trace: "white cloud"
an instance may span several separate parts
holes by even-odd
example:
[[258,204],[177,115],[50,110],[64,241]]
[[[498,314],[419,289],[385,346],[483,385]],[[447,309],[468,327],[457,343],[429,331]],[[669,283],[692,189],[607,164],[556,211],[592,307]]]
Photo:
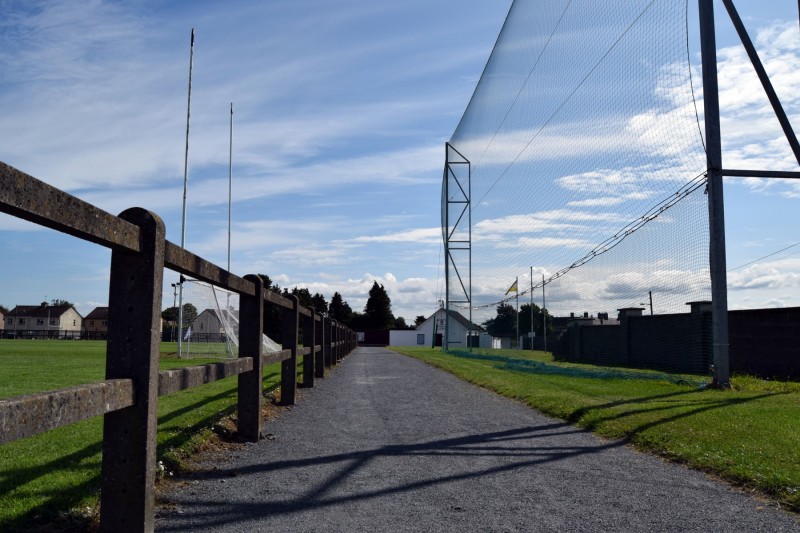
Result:
[[412,323],[415,316],[423,314],[427,316],[435,310],[438,298],[437,293],[438,281],[434,279],[415,277],[399,279],[390,271],[382,275],[375,275],[368,273],[359,278],[341,278],[330,274],[318,273],[311,281],[294,279],[287,275],[282,277],[282,286],[293,287],[306,287],[312,294],[316,292],[324,295],[329,302],[334,292],[339,292],[348,303],[354,311],[362,312],[374,282],[384,286],[391,300],[393,315],[402,316]]
[[593,243],[584,239],[551,237],[544,237],[534,238],[522,237],[513,242],[498,242],[497,248],[516,248],[520,247],[533,248],[582,248],[587,249],[592,247]]
[[474,225],[476,238],[482,238],[491,239],[498,235],[510,233],[533,233],[554,230],[575,230],[585,227],[583,223],[620,223],[620,218],[616,213],[608,212],[593,213],[585,211],[562,209],[557,209],[518,215],[511,215],[495,219],[485,219],[478,222]]
[[400,232],[377,236],[364,236],[353,239],[355,242],[374,243],[406,243],[411,242],[415,243],[438,244],[442,244],[442,231],[439,226],[434,228],[427,228],[411,229]]
[[743,270],[728,273],[728,289],[734,291],[760,289],[788,289],[800,287],[800,259],[793,259],[774,262],[755,264]]

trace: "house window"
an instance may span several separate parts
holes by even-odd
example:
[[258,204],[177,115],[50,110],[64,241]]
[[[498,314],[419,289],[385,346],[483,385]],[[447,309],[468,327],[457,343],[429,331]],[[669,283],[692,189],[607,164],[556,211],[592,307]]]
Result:
[[104,320],[105,321],[101,321],[101,325],[103,326],[107,326],[108,322]]
[[13,325],[13,320],[12,318],[8,318],[7,320],[7,324],[9,325]]
[[76,319],[74,319],[73,322],[73,326],[76,326]]
[[424,345],[425,343],[425,335],[424,333],[420,333],[418,334],[417,335],[417,345]]
[[19,325],[25,325],[25,323],[26,323],[24,318],[20,318],[18,322]]
[[94,326],[95,325],[95,321],[93,320],[90,321],[90,326]]
[[50,319],[50,324],[51,326],[55,326],[58,325],[58,319]]
[[44,325],[44,319],[37,319],[36,321],[36,325]]

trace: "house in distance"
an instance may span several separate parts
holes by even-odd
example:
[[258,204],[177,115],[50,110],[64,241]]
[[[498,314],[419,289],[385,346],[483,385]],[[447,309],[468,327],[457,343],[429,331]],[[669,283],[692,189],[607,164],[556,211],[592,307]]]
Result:
[[72,305],[51,305],[44,301],[39,305],[17,305],[5,317],[5,327],[2,335],[6,338],[26,338],[30,339],[39,338],[68,339],[80,338],[83,318]]
[[93,340],[103,340],[107,339],[108,333],[108,327],[109,307],[95,307],[83,320],[83,338]]
[[459,313],[452,310],[446,312],[444,308],[440,308],[413,330],[391,330],[390,335],[390,346],[425,346],[429,347],[442,346],[445,330],[445,322],[449,312],[450,320],[448,334],[450,348],[468,347],[468,336],[471,335],[473,346],[490,348],[495,346],[495,339],[488,335],[483,327],[473,323]]

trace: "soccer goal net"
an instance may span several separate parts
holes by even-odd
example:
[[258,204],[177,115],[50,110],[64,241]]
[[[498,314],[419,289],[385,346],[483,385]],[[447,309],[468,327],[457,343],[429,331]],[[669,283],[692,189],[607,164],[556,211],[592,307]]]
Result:
[[[179,356],[185,358],[189,357],[198,358],[214,357],[225,358],[235,358],[239,356],[239,294],[225,290],[202,281],[186,279],[183,288],[183,319],[182,342]],[[282,346],[263,334],[262,340],[265,353],[280,351]]]

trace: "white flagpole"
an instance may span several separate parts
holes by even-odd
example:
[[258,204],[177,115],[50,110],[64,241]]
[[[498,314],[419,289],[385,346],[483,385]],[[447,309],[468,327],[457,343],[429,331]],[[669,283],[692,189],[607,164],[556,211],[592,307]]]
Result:
[[[189,140],[192,77],[194,38],[194,27],[191,32],[188,91],[186,129],[185,146],[184,169],[183,204],[182,213],[181,242],[181,248],[185,248],[186,218],[186,206],[188,183],[188,162]],[[183,279],[181,278],[179,293],[179,303],[178,316],[179,320],[178,351],[178,357],[181,358],[182,354],[183,303]]]
[[[229,155],[228,212],[228,238],[227,261],[227,271],[231,272],[231,235],[232,191],[232,138],[233,116],[233,104],[231,101],[230,108],[229,139]],[[230,306],[230,292],[226,291],[226,308],[224,316],[229,320],[231,311]],[[226,328],[225,334],[226,340],[226,347],[229,357],[233,357],[233,353],[231,345],[231,340]]]
[[231,102],[230,107],[229,145],[229,173],[228,202],[228,244],[227,267],[228,272],[230,272],[231,266],[231,213],[232,191],[232,137],[233,115],[233,104]]

